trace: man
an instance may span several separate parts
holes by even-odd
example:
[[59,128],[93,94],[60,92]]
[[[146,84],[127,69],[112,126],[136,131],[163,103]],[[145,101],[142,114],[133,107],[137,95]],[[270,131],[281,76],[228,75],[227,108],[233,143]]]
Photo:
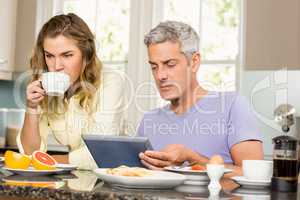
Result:
[[199,51],[199,38],[196,32],[188,25],[180,22],[168,21],[160,24],[149,32],[145,37],[144,42],[148,49],[148,56],[154,78],[162,98],[170,102],[167,106],[157,109],[145,114],[140,124],[138,131],[138,136],[144,136],[149,138],[155,150],[143,152],[139,156],[143,164],[150,169],[161,169],[166,166],[173,165],[180,165],[185,162],[206,164],[211,156],[218,154],[223,158],[227,166],[234,169],[238,175],[241,171],[242,160],[247,159],[263,159],[263,153],[261,136],[257,130],[254,118],[244,98],[232,92],[213,92],[207,91],[199,85],[196,78],[196,74],[200,65],[201,59]]

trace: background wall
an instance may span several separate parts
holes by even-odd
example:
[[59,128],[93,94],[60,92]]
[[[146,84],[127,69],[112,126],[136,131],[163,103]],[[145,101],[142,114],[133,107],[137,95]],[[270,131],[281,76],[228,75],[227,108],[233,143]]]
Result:
[[[21,84],[17,83],[14,81],[4,81],[0,80],[0,108],[4,107],[7,108],[24,108],[25,96],[25,84]],[[14,87],[17,86],[16,88]]]
[[[295,107],[298,116],[300,112],[300,85],[297,84],[300,74],[300,0],[294,0],[284,1],[278,0],[243,0],[242,38],[243,38],[241,53],[242,61],[242,66],[240,70],[240,92],[247,97],[258,121],[260,130],[264,137],[264,146],[265,154],[272,154],[272,137],[282,134],[281,128],[274,121],[273,112],[278,105],[285,103],[289,103]],[[299,138],[300,132],[300,124],[298,124],[299,128],[296,132],[296,126],[291,127],[289,134]]]
[[244,33],[246,37],[244,42],[246,49],[244,57],[245,66],[247,69],[258,70],[277,70],[286,67],[295,70],[300,70],[300,0],[290,0],[286,1],[278,0],[244,0],[245,8],[246,12],[243,12],[245,20],[242,21],[245,23]]
[[[292,105],[296,108],[297,114],[298,116],[300,112],[300,85],[296,83],[299,81],[300,74],[300,70],[296,71],[288,71],[283,69],[283,70],[255,71],[250,71],[242,70],[241,75],[241,86],[240,93],[244,95],[248,98],[250,105],[258,121],[259,128],[263,135],[264,141],[264,146],[265,154],[269,155],[272,154],[272,137],[282,134],[281,128],[274,122],[273,112],[275,108],[279,105],[283,103],[288,103]],[[290,130],[289,134],[294,136],[299,139],[300,132],[296,130],[296,124]],[[300,124],[297,125],[300,127]]]
[[13,90],[14,82],[12,81],[0,81],[0,108],[3,107],[12,108],[16,108],[16,105],[14,101],[12,101],[13,97]]

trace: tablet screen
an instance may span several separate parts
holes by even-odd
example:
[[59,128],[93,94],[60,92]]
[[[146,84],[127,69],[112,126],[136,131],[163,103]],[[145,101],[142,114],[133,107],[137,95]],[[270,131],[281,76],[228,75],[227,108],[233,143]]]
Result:
[[152,147],[148,139],[144,137],[107,136],[96,135],[83,135],[83,139],[86,145],[97,164],[99,168],[112,168],[117,167],[121,165],[125,165],[131,167],[141,167],[143,166],[139,159],[138,154],[147,150],[152,150]]

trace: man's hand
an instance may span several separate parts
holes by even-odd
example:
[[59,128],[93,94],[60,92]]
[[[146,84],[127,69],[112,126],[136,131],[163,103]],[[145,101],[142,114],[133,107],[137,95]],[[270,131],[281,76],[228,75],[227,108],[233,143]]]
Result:
[[172,144],[165,147],[165,148],[160,151],[145,151],[144,153],[140,153],[139,156],[141,160],[141,161],[147,168],[157,170],[162,170],[163,168],[164,167],[172,165],[180,165],[184,162],[186,161],[190,161],[191,154],[196,154],[190,149],[189,149],[183,145],[177,144]]

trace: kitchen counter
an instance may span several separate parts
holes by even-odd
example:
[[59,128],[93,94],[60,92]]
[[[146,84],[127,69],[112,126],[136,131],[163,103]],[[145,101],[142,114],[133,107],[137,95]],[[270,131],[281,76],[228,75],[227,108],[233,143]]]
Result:
[[[74,199],[78,200],[82,199],[86,200],[93,199],[150,199],[206,199],[210,196],[207,186],[191,186],[191,188],[168,190],[131,189],[114,188],[100,180],[93,172],[87,171],[73,171],[72,174],[51,176],[47,177],[40,177],[38,178],[30,177],[30,181],[43,179],[43,183],[24,182],[25,178],[20,176],[12,175],[1,168],[0,196],[0,199],[48,199],[55,200]],[[239,186],[229,179],[223,179],[222,182],[223,189],[217,197],[218,200],[223,198],[230,199],[244,199],[241,197],[251,197],[258,199],[261,197],[269,199],[281,199],[296,199],[296,193],[294,194],[278,194],[273,193],[268,189],[255,191],[255,190],[244,189],[238,188]],[[19,182],[7,182],[4,180],[11,180],[13,178]]]

